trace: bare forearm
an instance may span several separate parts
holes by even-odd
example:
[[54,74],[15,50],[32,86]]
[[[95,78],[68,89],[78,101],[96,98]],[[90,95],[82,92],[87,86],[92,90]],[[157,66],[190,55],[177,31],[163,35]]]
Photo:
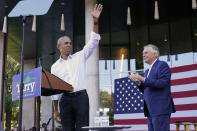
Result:
[[57,112],[58,110],[58,100],[53,100],[54,111]]
[[94,21],[93,26],[93,32],[98,33],[96,34],[100,33],[98,31],[98,19],[94,19],[93,23]]
[[60,114],[58,110],[58,100],[53,100],[54,112],[54,117],[57,123],[61,124],[61,119]]

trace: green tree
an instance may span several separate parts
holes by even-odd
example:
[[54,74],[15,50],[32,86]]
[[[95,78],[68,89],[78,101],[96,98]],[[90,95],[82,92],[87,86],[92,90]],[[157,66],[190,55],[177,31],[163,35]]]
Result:
[[18,114],[18,107],[19,103],[18,101],[12,102],[11,85],[12,87],[12,77],[16,74],[18,69],[20,68],[20,64],[11,57],[8,54],[6,64],[6,69],[7,79],[5,79],[5,86],[6,84],[5,91],[5,124],[6,130],[10,130],[12,126],[16,125],[17,124]]
[[110,110],[108,113],[109,117],[110,125],[113,125],[113,121],[114,115],[113,117],[114,113],[113,111],[114,107],[114,94],[113,93],[111,94],[106,91],[100,91],[100,108],[109,108]]

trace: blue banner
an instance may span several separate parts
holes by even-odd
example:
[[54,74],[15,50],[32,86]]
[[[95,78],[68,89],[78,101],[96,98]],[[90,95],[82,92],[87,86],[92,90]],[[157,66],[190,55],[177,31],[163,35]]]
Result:
[[[23,78],[24,82],[23,80],[24,85],[23,94],[23,99],[32,98],[32,97],[41,96],[41,79],[42,71],[42,67],[37,67],[39,68],[36,68],[26,72],[24,72]],[[19,100],[20,96],[20,74],[16,74],[18,75],[13,76],[12,81],[12,101],[14,101]]]

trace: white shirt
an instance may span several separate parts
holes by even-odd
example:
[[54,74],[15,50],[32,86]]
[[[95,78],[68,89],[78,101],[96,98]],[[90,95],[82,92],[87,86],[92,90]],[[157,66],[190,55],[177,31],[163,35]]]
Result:
[[156,61],[157,59],[150,65],[147,76],[148,77],[150,72],[153,65]]
[[[86,61],[92,53],[99,43],[100,37],[100,35],[95,33],[96,32],[92,32],[90,36],[90,38],[88,42],[81,51],[77,52],[74,54],[69,56],[67,60],[62,59],[61,57],[52,65],[51,69],[51,73],[68,83],[71,84],[74,89],[74,92],[86,89]],[[53,100],[57,100],[59,99],[59,95],[52,95],[51,98]]]

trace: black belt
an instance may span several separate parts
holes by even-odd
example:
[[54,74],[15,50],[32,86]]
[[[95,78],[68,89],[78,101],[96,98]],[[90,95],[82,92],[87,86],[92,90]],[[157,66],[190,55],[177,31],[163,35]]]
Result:
[[64,95],[69,96],[76,96],[87,92],[86,91],[85,89],[83,90],[82,90],[74,92],[65,92]]

